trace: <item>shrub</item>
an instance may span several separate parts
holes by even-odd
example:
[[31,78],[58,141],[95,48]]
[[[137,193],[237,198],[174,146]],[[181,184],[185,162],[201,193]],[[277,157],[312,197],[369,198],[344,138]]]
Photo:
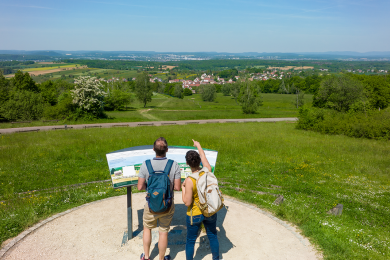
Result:
[[41,118],[44,110],[47,105],[48,105],[41,94],[29,91],[17,91],[19,92],[14,92],[10,95],[10,99],[3,104],[0,110],[1,115],[8,120],[13,121],[22,120],[20,121],[29,120],[36,120]]
[[299,112],[297,128],[300,129],[311,130],[326,134],[340,134],[352,137],[360,138],[379,139],[383,139],[390,140],[390,111],[383,111],[372,110],[365,112],[357,111],[359,112],[339,112],[332,110],[326,109],[310,108],[305,106],[299,109]]
[[110,91],[104,100],[104,106],[105,110],[109,111],[116,110],[123,110],[127,104],[129,104],[131,100],[131,94],[127,92],[122,91],[118,89],[113,89],[115,90]]
[[77,106],[73,103],[73,98],[70,93],[71,92],[66,92],[62,94],[61,94],[58,99],[58,103],[54,106],[49,106],[45,107],[45,109],[43,113],[43,117],[47,119],[57,119],[70,118],[75,119],[73,115],[76,110]]
[[81,76],[75,80],[75,89],[71,91],[73,99],[73,103],[77,105],[83,113],[87,114],[91,114],[99,118],[103,113],[103,101],[106,94],[103,90],[103,85],[98,81],[97,81],[95,77],[85,76]]

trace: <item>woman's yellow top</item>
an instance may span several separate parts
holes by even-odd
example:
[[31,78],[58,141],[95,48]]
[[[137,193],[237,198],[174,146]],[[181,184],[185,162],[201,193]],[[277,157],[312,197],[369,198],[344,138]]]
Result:
[[193,201],[191,205],[187,208],[187,215],[190,216],[191,216],[191,208],[192,210],[192,216],[194,216],[201,215],[202,213],[198,206],[197,207],[196,203],[200,204],[198,195],[197,190],[196,184],[196,180],[190,177],[188,177],[192,180],[193,186],[193,192],[192,199]]

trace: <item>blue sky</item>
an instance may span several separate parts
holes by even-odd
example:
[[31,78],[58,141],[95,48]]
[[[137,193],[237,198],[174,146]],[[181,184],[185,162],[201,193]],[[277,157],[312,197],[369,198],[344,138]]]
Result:
[[205,51],[230,52],[310,52],[335,51],[390,51],[390,0],[354,0],[297,0],[251,1],[228,0],[166,1],[147,0],[141,1],[109,0],[50,0],[0,0],[0,49],[5,50],[101,50],[112,51],[116,50],[173,52],[188,51],[194,52]]

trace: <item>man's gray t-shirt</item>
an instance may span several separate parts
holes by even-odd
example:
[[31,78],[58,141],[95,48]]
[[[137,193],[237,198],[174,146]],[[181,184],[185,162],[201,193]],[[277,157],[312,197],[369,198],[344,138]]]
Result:
[[[178,162],[174,161],[171,168],[169,176],[170,182],[170,187],[172,192],[173,192],[174,184],[174,180],[176,179],[180,179],[181,177],[180,168],[177,163]],[[168,160],[167,158],[154,158],[151,160],[151,164],[154,171],[164,171],[166,165]],[[139,173],[139,178],[145,178],[147,183],[149,177],[149,173],[145,162],[144,161],[140,168]]]

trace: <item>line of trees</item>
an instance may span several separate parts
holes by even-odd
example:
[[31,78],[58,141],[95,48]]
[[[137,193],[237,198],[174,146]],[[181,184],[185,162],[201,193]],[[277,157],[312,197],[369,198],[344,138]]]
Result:
[[44,119],[69,119],[69,120],[102,118],[106,117],[104,111],[124,109],[126,105],[130,104],[133,100],[131,92],[134,88],[134,83],[116,82],[108,83],[100,81],[93,77],[88,76],[76,78],[74,83],[69,83],[61,79],[53,81],[49,80],[39,84],[34,81],[27,72],[17,71],[12,79],[6,79],[0,69],[0,121],[20,121]]
[[299,112],[298,129],[312,130],[328,134],[342,134],[353,137],[359,137],[390,140],[390,111],[387,110],[390,104],[390,77],[377,75],[373,76],[348,74],[349,75],[335,76],[328,77],[322,81],[318,90],[313,97],[313,107],[303,106]]
[[265,69],[269,66],[274,67],[278,67],[293,66],[297,67],[306,66],[311,66],[315,69],[323,68],[333,72],[352,69],[377,69],[390,70],[390,62],[386,61],[348,61],[328,60],[298,61],[276,60],[241,59],[239,60],[219,60],[215,59],[213,60],[185,61],[171,61],[167,62],[149,61],[133,61],[117,60],[113,61],[103,60],[64,60],[64,62],[71,63],[77,63],[87,65],[94,68],[117,69],[122,70],[135,69],[139,66],[147,68],[154,67],[156,71],[163,65],[178,66],[178,70],[185,71],[212,71],[216,72],[231,69],[243,70],[257,66],[264,66]]

